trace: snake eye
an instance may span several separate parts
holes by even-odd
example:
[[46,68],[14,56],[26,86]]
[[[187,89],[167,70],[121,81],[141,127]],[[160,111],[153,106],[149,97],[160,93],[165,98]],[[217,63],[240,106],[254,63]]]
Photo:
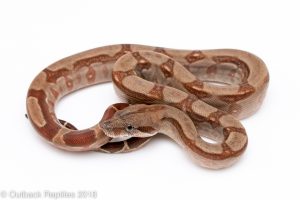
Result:
[[134,130],[134,126],[133,126],[129,124],[126,126],[126,131],[128,132],[132,132],[130,131]]

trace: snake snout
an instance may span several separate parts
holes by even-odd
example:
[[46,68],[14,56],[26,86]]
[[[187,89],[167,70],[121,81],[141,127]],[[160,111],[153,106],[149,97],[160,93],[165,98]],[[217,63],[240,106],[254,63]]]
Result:
[[100,122],[100,124],[99,124],[102,129],[108,130],[112,130],[113,129],[112,122],[110,121],[103,121],[105,122]]

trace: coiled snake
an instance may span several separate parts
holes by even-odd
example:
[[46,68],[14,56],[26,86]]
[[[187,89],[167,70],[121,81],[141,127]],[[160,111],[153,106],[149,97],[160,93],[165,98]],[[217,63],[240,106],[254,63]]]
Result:
[[[180,50],[138,45],[123,44],[102,47],[86,51],[63,59],[51,65],[38,74],[30,85],[27,97],[27,111],[29,119],[38,133],[55,146],[70,151],[83,151],[128,152],[142,147],[154,134],[161,133],[167,135],[184,148],[200,166],[216,169],[232,165],[245,151],[248,141],[245,129],[238,120],[249,116],[258,110],[264,98],[269,80],[268,70],[262,60],[250,53],[238,50],[227,49],[194,51]],[[118,94],[132,105],[125,103],[114,104],[107,109],[101,121],[93,127],[78,131],[73,125],[57,118],[55,114],[55,105],[60,98],[76,90],[92,85],[112,81]],[[116,142],[109,142],[114,138],[122,138],[131,137],[127,140]]]

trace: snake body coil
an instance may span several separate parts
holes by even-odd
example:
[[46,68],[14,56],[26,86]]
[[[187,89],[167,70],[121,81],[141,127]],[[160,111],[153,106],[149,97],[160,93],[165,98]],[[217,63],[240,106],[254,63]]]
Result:
[[[139,45],[122,44],[102,47],[83,52],[63,59],[51,65],[38,74],[31,84],[27,96],[27,108],[29,119],[37,131],[47,140],[56,147],[71,151],[83,151],[126,152],[141,148],[154,134],[163,133],[173,139],[183,147],[202,166],[215,169],[230,166],[242,155],[246,148],[248,140],[245,129],[238,120],[249,116],[258,110],[264,98],[269,80],[267,68],[261,59],[247,52],[229,49],[193,51],[171,49]],[[101,122],[90,128],[82,130],[78,130],[72,125],[62,120],[57,119],[54,109],[56,104],[60,98],[78,89],[112,80],[119,95],[133,105],[123,103],[111,105],[106,111]],[[118,138],[128,136],[132,138],[119,142],[110,142],[112,138]],[[215,141],[209,143],[205,138]]]

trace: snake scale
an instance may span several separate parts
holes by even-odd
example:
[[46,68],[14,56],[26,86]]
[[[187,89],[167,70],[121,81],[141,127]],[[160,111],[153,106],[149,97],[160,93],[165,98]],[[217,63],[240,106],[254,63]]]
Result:
[[[32,124],[41,136],[58,148],[70,151],[99,151],[112,153],[132,151],[142,147],[154,134],[161,133],[166,135],[183,147],[200,166],[215,169],[227,167],[236,162],[246,149],[248,141],[247,135],[243,125],[237,120],[248,117],[258,110],[262,103],[268,86],[269,78],[268,70],[262,60],[253,54],[244,51],[231,49],[201,50],[181,50],[130,44],[120,44],[101,47],[76,54],[58,61],[41,71],[32,82],[29,88],[26,102],[28,116]],[[55,106],[59,99],[72,92],[85,87],[109,81],[112,81],[119,96],[129,103],[112,104],[106,111],[101,121],[94,126],[83,130],[78,130],[71,124],[56,117]],[[113,138],[125,140],[112,142]]]

